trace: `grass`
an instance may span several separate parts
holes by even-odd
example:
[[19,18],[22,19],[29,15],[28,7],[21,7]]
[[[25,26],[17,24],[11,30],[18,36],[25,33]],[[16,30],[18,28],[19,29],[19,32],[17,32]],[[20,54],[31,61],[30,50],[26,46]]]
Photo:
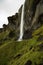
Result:
[[5,38],[9,33],[7,29],[4,33],[4,30],[1,34],[0,32],[0,40]]
[[[27,61],[29,62],[30,61],[33,63],[30,65],[36,65],[34,64],[39,65],[39,64],[43,65],[43,49],[41,45],[43,45],[43,39],[42,41],[38,41],[38,37],[39,39],[40,35],[43,35],[43,26],[34,31],[32,35],[33,37],[32,38],[28,40],[24,40],[20,42],[16,41],[13,40],[15,39],[8,40],[10,41],[5,41],[5,44],[1,45],[0,48],[0,65],[26,65]],[[40,33],[40,34],[39,35],[39,33]]]
[[34,36],[40,34],[38,35],[43,35],[43,24],[41,27],[34,31],[32,35]]

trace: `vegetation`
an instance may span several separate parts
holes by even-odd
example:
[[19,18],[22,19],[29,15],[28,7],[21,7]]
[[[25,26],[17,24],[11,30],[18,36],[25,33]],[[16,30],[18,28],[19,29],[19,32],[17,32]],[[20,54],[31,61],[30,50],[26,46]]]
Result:
[[[3,30],[0,31],[1,32],[3,33],[0,33],[0,65],[43,65],[43,8],[42,10],[43,4],[43,0],[39,1],[41,0],[26,0],[25,4],[24,19],[24,32],[23,41],[18,42],[20,41],[14,41],[18,39],[20,31],[20,22],[21,16],[22,6],[19,11],[19,12],[12,16],[13,17],[8,17],[9,22],[7,26],[7,28],[5,24]],[[33,20],[34,19],[35,20],[33,25],[32,26]],[[38,15],[36,11],[40,11],[38,13]],[[29,40],[26,40],[27,39]]]
[[[22,42],[14,41],[14,39],[10,40],[5,42],[5,44],[2,44],[0,47],[0,65],[43,65],[43,40],[38,41],[40,40],[38,40],[41,34],[42,36],[43,34],[43,26],[41,26],[41,27],[34,31],[32,35],[34,37],[30,38],[32,39],[21,41]],[[40,33],[40,34],[39,35],[39,33]],[[42,37],[41,36],[41,38],[42,38]]]

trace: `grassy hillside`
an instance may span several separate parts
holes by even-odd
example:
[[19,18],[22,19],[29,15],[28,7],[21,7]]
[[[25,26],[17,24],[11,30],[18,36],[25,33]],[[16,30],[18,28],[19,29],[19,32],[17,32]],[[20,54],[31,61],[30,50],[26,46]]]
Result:
[[34,31],[33,30],[32,38],[28,40],[26,40],[19,42],[13,40],[15,39],[8,40],[10,41],[5,41],[5,43],[4,44],[0,46],[0,65],[43,65],[43,24],[41,27]]

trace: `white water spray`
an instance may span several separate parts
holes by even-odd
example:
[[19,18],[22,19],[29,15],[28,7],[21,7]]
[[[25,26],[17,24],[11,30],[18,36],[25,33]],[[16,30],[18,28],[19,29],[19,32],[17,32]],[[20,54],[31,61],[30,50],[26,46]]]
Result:
[[20,28],[20,36],[18,40],[18,41],[22,41],[23,34],[23,30],[24,22],[24,10],[25,4],[24,2],[22,9],[21,19]]

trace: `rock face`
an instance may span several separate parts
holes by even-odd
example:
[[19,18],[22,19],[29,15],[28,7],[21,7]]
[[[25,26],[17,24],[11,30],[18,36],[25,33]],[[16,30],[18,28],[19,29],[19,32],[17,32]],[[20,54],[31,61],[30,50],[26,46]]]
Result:
[[8,17],[9,24],[8,24],[10,28],[14,31],[17,37],[16,40],[19,36],[19,34],[20,26],[19,28],[20,23],[19,18],[19,14],[17,12],[16,14],[10,17]]
[[[43,0],[26,0],[25,3],[24,17],[24,32],[23,39],[28,39],[32,37],[32,32],[38,28],[42,25],[43,25]],[[15,38],[16,41],[19,37],[20,33],[20,24],[21,20],[22,6],[24,5],[22,5],[19,10],[17,14],[16,12],[16,14],[9,17],[8,16],[8,21],[9,21],[8,25],[3,25],[4,28],[2,29],[0,29],[0,35],[1,33],[2,32],[8,30],[10,30],[10,32],[8,36],[10,35],[11,36],[10,34],[12,31],[12,34],[16,35],[11,37],[16,37]]]
[[[43,23],[42,20],[43,22],[43,0],[35,0],[37,1],[33,0],[32,1],[30,0],[26,0],[25,4],[25,8],[24,21],[25,21],[24,26],[24,34],[23,38],[26,39],[24,38],[29,39],[27,38],[32,37],[31,34],[32,36],[31,32],[32,34],[33,30],[35,30],[40,27]],[[27,31],[29,32],[26,32]],[[30,34],[29,35],[29,33],[30,33]]]
[[2,29],[0,29],[0,65],[43,65],[43,0],[26,0],[25,3],[24,18],[24,30],[23,41],[19,42],[17,41],[19,37],[20,33],[20,25],[21,21],[19,20],[21,20],[21,16],[22,10],[23,5],[21,6],[18,12],[17,14],[16,12],[16,14],[9,17],[8,16],[8,21],[9,21],[8,25],[6,25],[4,24]]

